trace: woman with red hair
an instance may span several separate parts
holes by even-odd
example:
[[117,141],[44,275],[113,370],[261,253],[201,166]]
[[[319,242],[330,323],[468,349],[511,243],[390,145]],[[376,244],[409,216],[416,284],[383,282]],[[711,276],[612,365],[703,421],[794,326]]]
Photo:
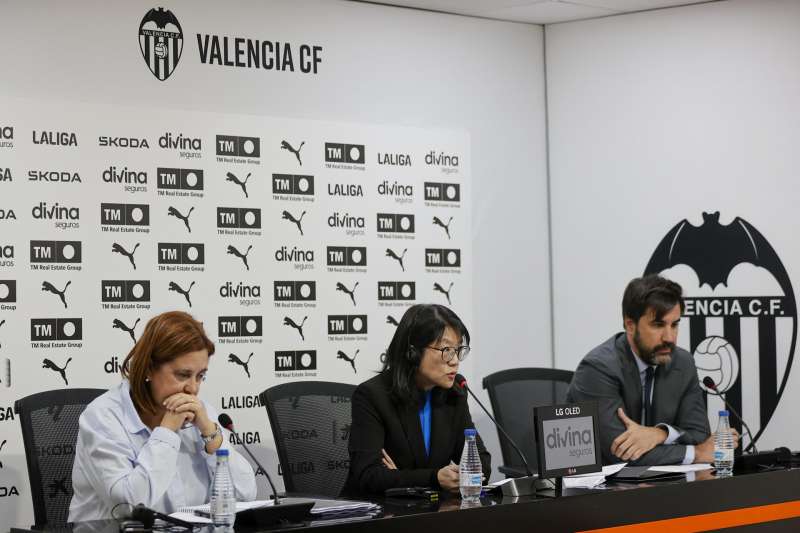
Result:
[[[73,476],[74,495],[70,505],[69,522],[109,518],[115,505],[122,503],[143,504],[157,511],[170,514],[182,506],[208,503],[216,464],[215,451],[227,447],[226,437],[215,421],[217,416],[212,407],[198,398],[199,389],[207,374],[209,357],[214,353],[214,345],[207,337],[200,322],[187,313],[174,311],[156,316],[149,321],[142,336],[125,359],[122,370],[123,381],[90,403],[80,417]],[[229,464],[237,501],[255,500],[256,495],[255,475],[249,463],[231,448]]]

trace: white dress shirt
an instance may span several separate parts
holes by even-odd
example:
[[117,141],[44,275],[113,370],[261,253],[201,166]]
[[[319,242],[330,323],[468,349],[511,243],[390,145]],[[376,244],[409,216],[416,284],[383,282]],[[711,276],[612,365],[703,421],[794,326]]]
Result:
[[[645,401],[644,395],[646,375],[646,371],[648,367],[652,367],[655,371],[658,365],[647,365],[636,353],[632,346],[631,351],[633,352],[638,369],[643,391],[642,395],[643,405],[641,416],[641,420],[645,421],[644,412],[644,407],[648,401]],[[668,435],[663,444],[668,445],[675,444],[681,434],[676,429],[669,425],[664,423],[659,423],[654,427],[661,427],[667,431]],[[694,445],[686,445],[685,455],[682,464],[686,465],[694,463],[695,451]],[[649,402],[652,402],[653,394],[655,387],[655,376],[654,378],[650,393]]]
[[[175,432],[160,426],[151,431],[141,420],[133,404],[127,379],[92,401],[81,416],[72,477],[74,495],[71,501],[69,515],[70,522],[110,518],[113,507],[120,503],[141,504],[163,513],[173,513],[179,506],[206,504],[210,497],[210,487],[216,465],[216,454],[207,454],[198,428],[193,426]],[[256,498],[255,474],[249,463],[233,449],[228,447],[228,433],[223,429],[223,442],[221,448],[230,450],[229,467],[237,501],[250,501]],[[207,403],[203,402],[210,419],[216,420],[217,414]]]

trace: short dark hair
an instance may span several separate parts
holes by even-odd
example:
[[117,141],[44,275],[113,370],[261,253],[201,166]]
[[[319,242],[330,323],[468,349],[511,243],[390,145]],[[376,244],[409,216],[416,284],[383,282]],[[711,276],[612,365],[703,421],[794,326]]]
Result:
[[401,319],[388,348],[385,361],[381,372],[391,376],[391,395],[395,402],[413,404],[419,400],[416,390],[415,375],[419,365],[419,357],[415,362],[407,355],[411,346],[418,350],[420,358],[426,346],[441,339],[447,326],[451,327],[467,345],[470,341],[470,335],[464,323],[451,309],[439,304],[417,304],[408,308]]
[[651,308],[654,310],[656,319],[659,320],[678,303],[683,314],[684,309],[684,303],[681,286],[677,283],[655,274],[642,277],[636,278],[630,281],[625,290],[622,302],[622,310],[623,320],[628,317],[636,322]]

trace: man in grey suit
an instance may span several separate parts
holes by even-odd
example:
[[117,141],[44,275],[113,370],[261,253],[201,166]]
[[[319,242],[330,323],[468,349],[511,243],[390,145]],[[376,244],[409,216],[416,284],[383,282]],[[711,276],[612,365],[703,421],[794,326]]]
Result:
[[[684,307],[681,286],[660,276],[652,275],[630,281],[625,291],[622,304],[624,331],[615,335],[588,353],[578,366],[568,391],[567,400],[573,402],[596,400],[599,404],[600,439],[604,465],[625,461],[641,465],[708,463],[713,461],[714,441],[710,431],[706,408],[692,355],[683,349],[676,347],[679,321]],[[738,434],[734,431],[734,439],[738,446]]]

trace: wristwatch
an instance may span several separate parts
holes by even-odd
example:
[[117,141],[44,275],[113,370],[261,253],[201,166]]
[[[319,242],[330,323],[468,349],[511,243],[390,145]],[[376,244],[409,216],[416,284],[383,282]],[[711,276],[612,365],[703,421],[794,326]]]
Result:
[[214,441],[220,433],[220,429],[219,425],[216,423],[213,425],[215,426],[215,430],[212,434],[208,435],[202,435],[201,433],[201,437],[203,441],[206,445]]

